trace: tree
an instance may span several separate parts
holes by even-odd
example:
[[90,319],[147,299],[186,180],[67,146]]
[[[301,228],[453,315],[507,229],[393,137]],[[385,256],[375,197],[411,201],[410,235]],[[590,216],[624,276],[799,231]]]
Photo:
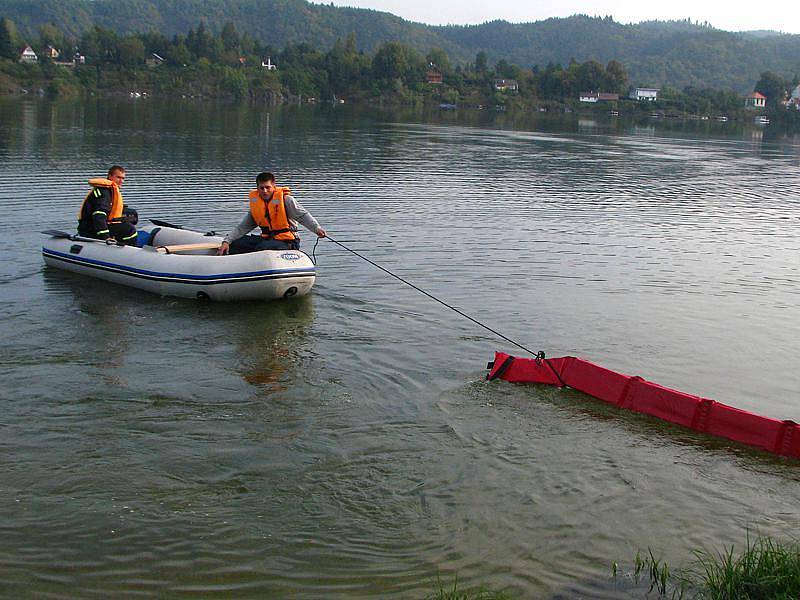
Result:
[[206,58],[212,62],[218,61],[223,51],[222,41],[214,36],[206,30],[205,24],[202,20],[198,27],[197,31],[191,30],[187,33],[186,44],[187,48],[198,58]]
[[234,24],[229,21],[224,24],[220,37],[225,51],[238,51],[240,46],[240,39]]
[[328,81],[334,94],[350,91],[369,68],[369,59],[364,55],[356,52],[354,37],[351,33],[345,43],[338,39],[331,50],[327,54],[325,58],[325,68],[328,74]]
[[4,17],[0,21],[0,57],[6,58],[14,60],[18,57],[18,46],[16,26],[12,20]]
[[596,61],[591,60],[580,65],[577,69],[575,82],[580,91],[605,91],[607,87],[607,77],[606,72],[602,65]]
[[486,53],[481,51],[476,54],[475,65],[475,70],[480,74],[485,74],[488,69],[488,61]]
[[403,78],[410,66],[407,55],[406,50],[403,45],[397,42],[387,42],[380,47],[373,57],[372,66],[373,74],[376,78],[387,79]]
[[39,37],[40,43],[43,47],[48,45],[60,50],[63,50],[65,46],[63,33],[54,25],[47,23],[49,24],[44,24],[39,27]]
[[452,69],[447,53],[442,49],[434,46],[426,56],[427,62],[434,65],[444,74],[449,73]]
[[610,60],[606,67],[606,73],[610,92],[623,93],[628,89],[628,75],[624,66],[618,60]]
[[87,32],[81,37],[80,46],[82,53],[88,58],[96,62],[114,62],[117,60],[118,44],[118,37],[116,33],[111,30],[96,26],[93,29]]
[[246,77],[242,72],[225,66],[222,82],[223,87],[228,93],[232,94],[235,98],[240,99],[247,95],[249,86]]
[[140,65],[144,60],[145,47],[143,42],[138,37],[132,36],[122,39],[118,44],[118,59],[119,63],[125,66],[133,66]]
[[777,106],[784,98],[788,85],[784,79],[772,72],[767,71],[762,73],[759,80],[754,87],[754,91],[761,93],[768,98],[766,102],[768,106]]
[[171,63],[181,66],[181,65],[185,66],[191,62],[191,55],[182,38],[176,41],[174,39],[173,42],[167,49],[164,57]]

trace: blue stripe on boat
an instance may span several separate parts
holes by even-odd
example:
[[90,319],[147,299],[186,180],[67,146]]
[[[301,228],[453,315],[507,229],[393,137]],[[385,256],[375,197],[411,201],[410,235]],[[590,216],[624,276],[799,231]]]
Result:
[[304,267],[235,273],[223,273],[211,275],[200,275],[173,273],[165,273],[134,268],[118,264],[80,257],[72,254],[66,254],[42,247],[43,255],[56,259],[100,270],[113,271],[139,278],[184,283],[207,284],[243,282],[272,279],[303,277],[315,275],[315,267]]

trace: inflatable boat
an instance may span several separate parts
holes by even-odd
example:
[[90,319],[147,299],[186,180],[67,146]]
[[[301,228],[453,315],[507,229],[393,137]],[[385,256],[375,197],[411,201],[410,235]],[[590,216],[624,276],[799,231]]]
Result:
[[489,369],[488,380],[503,379],[510,382],[547,384],[562,387],[567,386],[623,409],[649,415],[696,431],[731,440],[783,456],[800,459],[800,425],[790,420],[779,420],[744,411],[719,402],[661,386],[637,376],[631,376],[610,370],[586,360],[571,356],[546,359],[542,352],[535,358],[519,358],[497,351],[494,360],[487,365]]
[[139,229],[139,244],[135,246],[119,245],[113,241],[97,240],[52,230],[42,232],[48,236],[42,247],[43,258],[47,266],[66,270],[145,290],[159,295],[225,301],[278,299],[307,294],[315,283],[315,266],[309,257],[301,251],[287,250],[269,250],[236,255],[216,256],[217,249],[223,240],[221,236],[181,228],[153,225]]

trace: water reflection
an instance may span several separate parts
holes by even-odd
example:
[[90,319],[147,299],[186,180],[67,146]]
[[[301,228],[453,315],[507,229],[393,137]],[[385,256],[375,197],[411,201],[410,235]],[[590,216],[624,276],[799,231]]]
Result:
[[[291,385],[293,370],[301,367],[304,348],[309,345],[309,329],[314,319],[313,302],[313,294],[288,301],[276,301],[268,303],[253,303],[238,311],[231,323],[231,335],[235,338],[241,363],[241,372],[245,381],[273,393],[284,391]],[[214,311],[216,307],[204,307],[203,313]]]

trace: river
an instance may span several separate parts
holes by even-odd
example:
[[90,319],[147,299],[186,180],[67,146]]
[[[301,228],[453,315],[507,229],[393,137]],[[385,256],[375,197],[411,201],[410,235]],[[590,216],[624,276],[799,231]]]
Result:
[[[169,299],[43,267],[40,229],[72,229],[88,181],[116,162],[128,168],[123,194],[142,216],[225,232],[242,218],[255,173],[271,169],[336,239],[512,339],[554,357],[567,354],[771,417],[800,421],[800,336],[799,139],[760,128],[718,124],[628,123],[601,117],[390,112],[338,106],[266,108],[151,99],[64,101],[0,98],[0,233],[7,249],[0,277],[0,590],[6,597],[163,597],[422,598],[457,577],[459,588],[483,586],[525,598],[642,597],[641,590],[610,578],[612,561],[630,566],[637,551],[650,549],[676,567],[690,560],[692,550],[744,544],[748,531],[783,537],[800,527],[800,465],[609,407],[575,391],[483,381],[494,350],[521,351],[324,239],[317,245],[318,279],[310,297],[265,303],[219,304]],[[314,235],[305,232],[302,248],[311,253]]]

